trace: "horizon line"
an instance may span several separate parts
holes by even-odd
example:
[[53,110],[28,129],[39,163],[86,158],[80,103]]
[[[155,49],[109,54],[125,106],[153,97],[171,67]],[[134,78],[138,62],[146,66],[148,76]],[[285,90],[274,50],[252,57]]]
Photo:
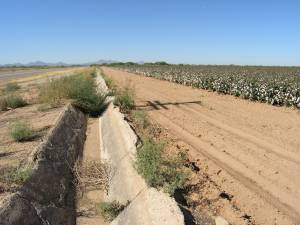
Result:
[[[68,63],[63,61],[52,62],[48,62],[40,60],[31,61],[24,63],[24,62],[2,63],[0,63],[0,67],[15,67],[22,66],[26,67],[35,66],[52,66],[50,65],[55,66],[55,64],[59,64],[72,65],[81,65],[102,64],[123,63],[133,63],[142,65],[145,64],[150,63],[165,62],[170,65],[180,65],[203,66],[238,66],[245,67],[249,66],[266,67],[300,67],[300,65],[294,65],[272,64],[240,64],[230,63],[226,64],[206,63],[189,63],[179,62],[175,63],[169,62],[166,60],[159,60],[147,61],[141,60],[137,61],[125,60],[108,60],[102,59],[92,62]],[[44,65],[34,65],[36,63],[46,64]],[[99,61],[104,61],[103,63],[99,63]]]

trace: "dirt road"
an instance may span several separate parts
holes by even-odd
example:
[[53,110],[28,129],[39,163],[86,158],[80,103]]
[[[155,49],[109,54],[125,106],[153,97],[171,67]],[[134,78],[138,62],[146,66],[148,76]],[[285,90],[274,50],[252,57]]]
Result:
[[[136,92],[136,100],[138,108],[150,108],[149,113],[151,118],[167,129],[173,134],[191,147],[190,154],[201,162],[201,169],[206,168],[211,179],[219,185],[222,189],[233,196],[234,203],[243,211],[250,215],[255,224],[271,225],[278,224],[283,225],[300,224],[300,114],[299,110],[273,106],[247,101],[230,96],[219,95],[215,93],[183,86],[168,82],[123,72],[109,68],[103,68],[104,73],[115,81],[117,85],[133,85]],[[233,216],[224,212],[225,216],[233,224],[242,224]]]
[[0,80],[8,79],[13,78],[17,78],[31,76],[46,73],[51,72],[62,71],[66,71],[72,69],[72,67],[67,67],[65,68],[59,68],[41,69],[29,69],[6,71],[0,71]]
[[[50,69],[27,69],[23,70],[5,71],[0,71],[0,81],[1,79],[16,78],[30,76],[43,73],[58,71],[64,70],[66,68],[52,68]],[[69,69],[68,67],[67,69]]]

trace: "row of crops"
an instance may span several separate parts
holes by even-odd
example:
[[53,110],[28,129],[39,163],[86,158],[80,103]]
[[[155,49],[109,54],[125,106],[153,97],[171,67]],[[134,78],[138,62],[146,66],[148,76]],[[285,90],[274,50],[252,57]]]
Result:
[[228,94],[254,101],[258,101],[280,106],[292,106],[300,108],[300,67],[266,67],[244,66],[208,66],[202,65],[198,66],[190,65],[167,65],[161,66],[153,65],[149,66],[141,65],[128,65],[126,66],[120,66],[118,68],[131,72],[170,81],[203,89],[210,90],[224,94]]

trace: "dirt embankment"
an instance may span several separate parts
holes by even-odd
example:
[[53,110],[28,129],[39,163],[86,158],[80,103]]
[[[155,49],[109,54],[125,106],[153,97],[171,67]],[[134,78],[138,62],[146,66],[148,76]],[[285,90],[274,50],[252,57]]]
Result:
[[300,129],[300,114],[297,110],[282,108],[246,101],[229,96],[225,96],[210,92],[182,86],[176,84],[136,75],[107,68],[103,68],[105,74],[111,77],[118,85],[123,86],[130,84],[135,87],[137,104],[138,108],[147,110],[151,118],[162,126],[167,129],[178,145],[178,140],[181,144],[177,148],[188,148],[191,158],[200,171],[194,177],[188,196],[190,204],[196,209],[200,205],[209,213],[223,216],[233,224],[263,224],[267,225],[282,224],[287,225],[300,223],[300,180],[296,178],[300,175],[299,139]]
[[[41,85],[47,80],[45,74],[39,76],[37,80],[32,78],[28,81],[14,82],[16,90],[7,91],[6,89],[8,84],[12,84],[12,80],[0,81],[0,100],[9,96],[20,96],[26,104],[16,108],[0,109],[0,186],[0,200],[16,190],[14,189],[19,185],[9,179],[4,179],[7,174],[14,169],[20,167],[25,162],[32,151],[34,149],[42,142],[45,136],[57,121],[59,114],[63,111],[63,106],[52,108],[39,103],[38,96]],[[32,131],[32,133],[26,141],[17,141],[11,136],[12,128],[18,123],[26,123]],[[58,71],[60,74],[65,71]],[[39,78],[44,76],[44,78]]]
[[86,123],[86,116],[79,110],[70,105],[62,112],[56,124],[47,136],[42,144],[31,154],[32,168],[30,175],[26,180],[23,185],[18,188],[15,193],[1,202],[0,209],[0,224],[14,225],[19,224],[69,224],[71,225],[76,223],[76,214],[75,210],[76,204],[76,191],[74,181],[73,169],[77,158],[81,156],[85,139]]

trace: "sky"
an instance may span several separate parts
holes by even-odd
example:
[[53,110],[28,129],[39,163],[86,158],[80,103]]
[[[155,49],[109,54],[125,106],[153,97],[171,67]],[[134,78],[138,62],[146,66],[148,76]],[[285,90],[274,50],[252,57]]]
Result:
[[109,59],[121,61],[166,61],[170,63],[208,64],[275,65],[291,65],[300,66],[300,1],[293,0],[168,0],[27,0],[0,0],[0,64],[20,62],[25,63],[38,60],[49,62],[83,63],[96,61],[100,59]]

